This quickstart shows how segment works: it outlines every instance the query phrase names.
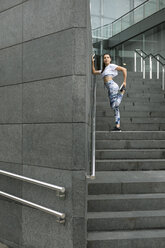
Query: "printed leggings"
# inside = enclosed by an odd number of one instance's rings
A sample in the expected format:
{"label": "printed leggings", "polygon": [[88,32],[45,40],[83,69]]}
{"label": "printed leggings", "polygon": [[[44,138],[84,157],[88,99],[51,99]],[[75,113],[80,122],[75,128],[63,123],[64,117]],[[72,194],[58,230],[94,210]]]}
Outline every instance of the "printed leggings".
{"label": "printed leggings", "polygon": [[111,81],[108,81],[105,85],[108,91],[108,96],[110,101],[110,105],[113,110],[114,110],[115,122],[116,124],[120,124],[120,115],[119,106],[122,100],[123,96],[124,95],[119,92],[119,87],[113,80],[109,80]]}

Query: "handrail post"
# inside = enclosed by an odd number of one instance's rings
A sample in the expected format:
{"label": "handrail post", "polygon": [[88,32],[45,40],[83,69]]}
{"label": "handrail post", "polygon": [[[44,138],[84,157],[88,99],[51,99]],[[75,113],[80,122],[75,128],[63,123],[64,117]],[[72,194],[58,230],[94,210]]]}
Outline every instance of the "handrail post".
{"label": "handrail post", "polygon": [[164,83],[165,79],[164,76],[165,69],[163,65],[162,70],[162,89],[164,92],[165,88],[165,81]]}
{"label": "handrail post", "polygon": [[159,56],[157,55],[156,59],[157,57],[157,79],[159,79]]}
{"label": "handrail post", "polygon": [[136,72],[136,50],[134,53],[134,72]]}
{"label": "handrail post", "polygon": [[93,118],[92,124],[93,122],[92,129],[92,172],[91,179],[95,179],[95,138],[96,122],[96,77],[94,74],[94,88],[93,103],[93,109],[92,120]]}
{"label": "handrail post", "polygon": [[142,58],[143,54],[141,51],[141,72],[143,72],[143,56]]}
{"label": "handrail post", "polygon": [[143,59],[143,79],[145,79],[145,59]]}
{"label": "handrail post", "polygon": [[152,56],[150,54],[149,59],[149,64],[150,66],[149,65],[150,69],[150,79],[152,79]]}

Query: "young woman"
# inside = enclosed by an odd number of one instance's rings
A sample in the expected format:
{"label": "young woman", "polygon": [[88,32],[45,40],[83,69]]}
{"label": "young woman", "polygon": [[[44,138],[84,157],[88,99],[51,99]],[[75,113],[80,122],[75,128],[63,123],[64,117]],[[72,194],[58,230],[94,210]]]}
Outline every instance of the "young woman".
{"label": "young woman", "polygon": [[[112,130],[117,131],[121,131],[120,126],[120,115],[119,106],[121,102],[126,89],[126,83],[127,73],[127,69],[123,67],[113,64],[111,64],[111,58],[109,54],[104,54],[103,67],[103,69],[101,70],[95,70],[94,60],[94,56],[92,56],[92,70],[93,74],[97,74],[95,75],[101,74],[104,81],[104,83],[108,91],[109,101],[110,99],[110,105],[113,110],[114,110],[115,120],[116,125],[114,129]],[[118,71],[122,71],[123,73],[124,81],[119,90],[119,86],[113,81],[113,77],[117,76],[118,75]]]}

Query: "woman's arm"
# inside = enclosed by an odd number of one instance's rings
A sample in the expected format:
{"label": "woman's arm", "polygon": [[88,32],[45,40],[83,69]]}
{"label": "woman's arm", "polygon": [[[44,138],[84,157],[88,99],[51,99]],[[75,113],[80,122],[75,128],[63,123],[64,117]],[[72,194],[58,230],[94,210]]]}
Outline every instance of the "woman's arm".
{"label": "woman's arm", "polygon": [[92,73],[96,75],[102,74],[101,73],[101,71],[97,70],[95,70],[94,60],[94,56],[92,56]]}
{"label": "woman's arm", "polygon": [[123,83],[126,88],[126,85],[127,73],[127,69],[123,67],[119,66],[116,68],[116,70],[121,71],[123,72],[123,76],[124,78]]}

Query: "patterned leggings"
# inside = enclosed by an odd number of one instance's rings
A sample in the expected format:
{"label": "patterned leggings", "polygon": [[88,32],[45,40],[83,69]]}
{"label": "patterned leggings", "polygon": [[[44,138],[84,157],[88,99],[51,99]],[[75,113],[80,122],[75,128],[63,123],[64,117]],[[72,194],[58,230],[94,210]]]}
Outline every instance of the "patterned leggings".
{"label": "patterned leggings", "polygon": [[114,110],[115,122],[115,123],[120,125],[120,115],[119,106],[122,100],[123,96],[124,95],[118,92],[119,91],[119,87],[113,80],[109,80],[111,81],[108,81],[105,85],[108,91],[109,101],[110,99],[110,105],[113,110]]}

